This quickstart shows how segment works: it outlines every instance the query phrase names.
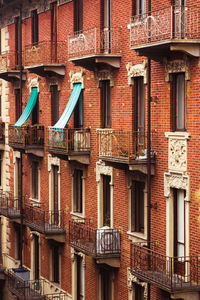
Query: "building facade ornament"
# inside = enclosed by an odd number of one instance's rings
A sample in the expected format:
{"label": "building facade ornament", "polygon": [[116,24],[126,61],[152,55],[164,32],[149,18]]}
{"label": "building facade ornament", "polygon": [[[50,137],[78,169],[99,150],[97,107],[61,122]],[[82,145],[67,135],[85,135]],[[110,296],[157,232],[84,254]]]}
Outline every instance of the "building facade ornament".
{"label": "building facade ornament", "polygon": [[59,167],[58,173],[60,173],[60,159],[57,157],[53,157],[50,153],[48,156],[48,171],[51,172],[51,166],[54,165]]}
{"label": "building facade ornament", "polygon": [[47,77],[48,90],[50,91],[51,86],[52,86],[56,85],[59,92],[61,89],[61,78],[60,78],[57,76],[53,76],[51,77]]}
{"label": "building facade ornament", "polygon": [[70,81],[70,85],[71,89],[73,89],[73,85],[76,83],[81,83],[82,85],[82,89],[84,89],[84,77],[85,73],[83,69],[81,69],[80,72],[75,72],[72,70],[71,69],[69,73]]}
{"label": "building facade ornament", "polygon": [[138,278],[131,274],[130,268],[127,268],[127,282],[128,290],[131,291],[132,291],[134,287],[134,283],[143,287],[144,289],[144,300],[147,300],[147,296],[148,292],[147,287],[147,283],[145,282],[140,281]]}
{"label": "building facade ornament", "polygon": [[186,201],[190,201],[190,177],[191,176],[187,175],[178,174],[168,172],[164,173],[164,196],[168,198],[172,196],[171,195],[170,190],[174,188],[175,189],[181,189],[186,191],[185,200]]}
{"label": "building facade ornament", "polygon": [[101,178],[101,175],[104,175],[111,176],[111,180],[110,185],[113,185],[113,168],[108,166],[105,166],[105,163],[101,161],[98,161],[96,164],[96,181],[99,182],[100,182]]}
{"label": "building facade ornament", "polygon": [[185,78],[186,80],[190,80],[190,65],[189,61],[187,57],[183,58],[185,59],[178,59],[170,61],[168,61],[165,57],[164,61],[165,67],[165,79],[168,83],[170,80],[170,74],[184,72],[185,74]]}
{"label": "building facade ornament", "polygon": [[132,63],[130,62],[127,63],[126,67],[128,75],[128,85],[133,85],[134,81],[133,80],[134,77],[144,77],[144,84],[147,84],[147,61],[144,60],[142,64],[132,65]]}
{"label": "building facade ornament", "polygon": [[36,88],[37,87],[39,93],[39,76],[37,76],[33,78],[29,77],[28,80],[28,87],[30,91],[30,94],[32,89],[32,88]]}
{"label": "building facade ornament", "polygon": [[98,87],[99,89],[101,81],[105,80],[109,80],[110,82],[110,86],[113,87],[114,85],[114,76],[112,71],[108,69],[103,69],[101,70],[96,70],[97,88]]}

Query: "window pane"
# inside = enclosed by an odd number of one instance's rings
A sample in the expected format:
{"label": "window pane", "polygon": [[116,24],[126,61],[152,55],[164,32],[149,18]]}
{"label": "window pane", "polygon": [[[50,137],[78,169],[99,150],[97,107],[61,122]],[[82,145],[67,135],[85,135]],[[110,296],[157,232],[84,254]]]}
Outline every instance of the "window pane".
{"label": "window pane", "polygon": [[177,239],[178,243],[184,243],[184,222],[184,190],[177,190],[177,228]]}
{"label": "window pane", "polygon": [[185,113],[185,78],[184,74],[178,74],[176,80],[176,108],[177,128],[178,130],[182,130],[185,129],[185,119],[184,121]]}
{"label": "window pane", "polygon": [[82,187],[82,183],[83,171],[81,170],[75,170],[74,173],[74,189],[73,206],[73,211],[75,212],[82,213],[83,203]]}
{"label": "window pane", "polygon": [[38,162],[33,162],[32,165],[32,198],[37,199],[38,199]]}
{"label": "window pane", "polygon": [[109,176],[103,175],[103,226],[109,226],[110,228],[110,183],[111,177]]}

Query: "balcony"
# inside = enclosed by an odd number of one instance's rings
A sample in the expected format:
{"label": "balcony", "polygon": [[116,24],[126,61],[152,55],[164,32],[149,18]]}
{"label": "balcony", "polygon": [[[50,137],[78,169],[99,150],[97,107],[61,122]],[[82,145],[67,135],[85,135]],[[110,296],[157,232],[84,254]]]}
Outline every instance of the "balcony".
{"label": "balcony", "polygon": [[109,29],[107,28],[101,29],[96,27],[91,29],[79,32],[74,33],[69,35],[68,40],[68,53],[69,61],[72,61],[75,65],[83,67],[89,70],[93,70],[100,65],[113,67],[114,68],[120,68],[121,52],[121,28],[113,28]]}
{"label": "balcony", "polygon": [[47,139],[47,147],[49,152],[65,160],[74,160],[79,162],[83,164],[89,164],[90,150],[90,129],[72,129],[66,128],[64,129],[48,128]]}
{"label": "balcony", "polygon": [[151,15],[145,14],[132,17],[130,24],[130,47],[136,51],[139,56],[146,56],[158,61],[163,59],[164,56],[168,56],[171,51],[178,51],[196,57],[200,57],[199,43],[200,45],[200,7],[194,6],[190,7],[186,6],[171,6],[156,10],[151,12]]}
{"label": "balcony", "polygon": [[[111,165],[116,168],[123,169],[128,166],[129,170],[136,170],[141,172],[147,174],[147,133],[140,131],[135,132],[118,130],[106,129],[97,129],[98,140],[98,158],[106,162],[106,164]],[[151,150],[151,174],[154,175],[155,171],[155,154],[153,150]]]}
{"label": "balcony", "polygon": [[50,211],[46,211],[37,207],[34,207],[30,205],[25,205],[24,212],[24,223],[33,230],[46,235],[46,239],[51,239],[55,240],[59,242],[65,242],[65,236],[64,217],[64,211],[55,211],[57,212]]}
{"label": "balcony", "polygon": [[4,122],[0,122],[0,150],[4,150],[5,142],[5,123]]}
{"label": "balcony", "polygon": [[20,217],[19,199],[15,198],[10,197],[9,193],[5,193],[1,192],[0,195],[0,215],[2,215],[13,220],[19,219]]}
{"label": "balcony", "polygon": [[141,244],[137,244],[131,243],[131,273],[138,278],[143,281],[148,282],[158,287],[171,293],[173,292],[200,291],[200,257],[195,256],[181,257],[171,257],[163,255],[156,251],[156,247],[152,250]]}
{"label": "balcony", "polygon": [[70,246],[83,253],[96,259],[100,263],[105,263],[109,264],[113,266],[119,266],[119,259],[121,254],[120,237],[120,232],[116,229],[106,228],[104,227],[100,229],[94,229],[92,225],[87,218],[84,223],[79,220],[69,220],[69,242]]}
{"label": "balcony", "polygon": [[[7,52],[2,52],[0,55],[0,78],[10,82],[13,82],[20,79],[20,75],[19,58],[19,53],[18,53],[14,51],[5,51]],[[25,81],[26,79],[26,75],[23,71],[22,78],[22,80]]]}
{"label": "balcony", "polygon": [[42,125],[24,125],[20,127],[14,127],[13,125],[9,125],[9,146],[10,146],[15,149],[22,150],[24,150],[26,154],[27,153],[33,154],[37,156],[42,157],[44,156],[44,126]]}
{"label": "balcony", "polygon": [[24,60],[25,69],[29,70],[29,72],[34,73],[38,75],[43,77],[50,76],[65,76],[65,63],[67,59],[67,47],[66,42],[62,41],[55,42],[49,41],[42,41],[33,45],[33,44],[25,46],[25,56]]}

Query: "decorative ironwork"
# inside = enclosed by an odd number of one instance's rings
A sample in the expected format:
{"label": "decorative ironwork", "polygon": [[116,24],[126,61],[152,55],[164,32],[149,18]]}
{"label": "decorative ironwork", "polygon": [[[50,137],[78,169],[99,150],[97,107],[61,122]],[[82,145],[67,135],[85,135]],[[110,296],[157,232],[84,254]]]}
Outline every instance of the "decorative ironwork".
{"label": "decorative ironwork", "polygon": [[[5,51],[0,54],[0,73],[2,73],[6,72],[10,70],[19,70],[19,53],[15,51]],[[23,55],[22,53],[22,57],[23,59]]]}
{"label": "decorative ironwork", "polygon": [[79,32],[74,33],[69,35],[68,40],[68,52],[69,58],[85,56],[85,55],[102,54],[121,54],[121,47],[120,43],[121,41],[120,34],[121,32],[119,27],[109,29],[107,28],[101,29],[96,27],[91,29]]}
{"label": "decorative ironwork", "polygon": [[0,195],[0,215],[7,216],[5,217],[12,218],[18,218],[20,217],[20,213],[19,200],[16,198],[12,198],[8,192],[2,192],[1,190]]}
{"label": "decorative ironwork", "polygon": [[14,127],[13,125],[9,125],[9,144],[11,147],[24,149],[29,148],[43,148],[44,146],[44,126],[42,125],[25,125],[21,127]]}
{"label": "decorative ironwork", "polygon": [[162,288],[171,292],[175,291],[190,290],[200,290],[200,273],[199,269],[200,265],[200,257],[196,256],[171,257],[161,254],[155,250],[149,249],[143,244],[131,243],[131,273],[135,276],[139,278],[144,281],[152,283]]}
{"label": "decorative ironwork", "polygon": [[0,144],[4,144],[5,142],[5,123],[4,122],[0,122]]}
{"label": "decorative ironwork", "polygon": [[25,55],[24,62],[25,66],[28,66],[42,64],[64,64],[67,58],[67,46],[65,41],[57,41],[56,43],[51,41],[42,41],[35,44],[33,46],[33,44],[25,46]]}
{"label": "decorative ironwork", "polygon": [[95,229],[91,227],[90,221],[86,219],[83,224],[83,220],[80,221],[76,220],[69,220],[69,244],[76,249],[90,256],[97,257],[95,258],[102,257],[120,257],[121,252],[120,243],[120,232],[116,229],[107,228]]}
{"label": "decorative ironwork", "polygon": [[156,42],[185,39],[190,40],[200,39],[200,7],[192,6],[194,7],[182,6],[169,6],[171,7],[166,7],[159,10],[152,11],[150,16],[148,13],[131,17],[130,28],[130,46],[134,48],[138,46]]}
{"label": "decorative ironwork", "polygon": [[61,234],[65,232],[64,225],[64,211],[46,211],[37,207],[34,207],[30,205],[25,204],[24,213],[24,223],[31,228],[41,233],[47,234]]}
{"label": "decorative ironwork", "polygon": [[140,158],[142,159],[147,158],[147,135],[142,131],[135,132],[127,131],[120,131],[109,129],[98,129],[97,133],[98,135],[98,156],[101,158],[115,159],[120,160],[124,162],[134,160]]}
{"label": "decorative ironwork", "polygon": [[66,128],[64,129],[52,128],[48,128],[47,139],[48,151],[51,152],[63,154],[67,155],[74,152],[79,153],[89,153],[90,151],[90,129],[70,129]]}
{"label": "decorative ironwork", "polygon": [[45,295],[44,299],[47,300],[66,300],[68,299],[66,294],[62,292],[58,293],[57,293]]}

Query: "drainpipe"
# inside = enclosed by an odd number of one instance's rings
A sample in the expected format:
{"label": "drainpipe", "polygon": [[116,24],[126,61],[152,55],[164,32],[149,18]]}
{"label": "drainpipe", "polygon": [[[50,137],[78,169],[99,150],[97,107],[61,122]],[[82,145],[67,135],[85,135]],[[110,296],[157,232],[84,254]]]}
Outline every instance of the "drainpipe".
{"label": "drainpipe", "polygon": [[[148,64],[147,68],[148,76],[148,97],[147,118],[147,122],[148,126],[147,131],[147,245],[149,250],[151,246],[151,195],[151,60],[148,56]],[[149,0],[148,3],[148,16],[152,15],[151,14],[151,0]],[[150,300],[151,296],[150,294],[151,290],[150,288],[150,284],[148,282],[148,300]],[[148,36],[150,41],[151,37],[150,26],[149,27],[149,32]],[[150,261],[148,258],[148,262],[150,265]]]}
{"label": "drainpipe", "polygon": [[[20,152],[20,179],[19,177],[20,183],[19,203],[20,213],[20,249],[19,253],[20,263],[20,268],[24,267],[23,266],[23,154],[21,150]],[[19,48],[19,56],[20,74],[20,116],[22,113],[22,77],[23,73],[22,58],[22,4],[20,4],[19,26],[20,27],[19,34],[20,43]]]}

